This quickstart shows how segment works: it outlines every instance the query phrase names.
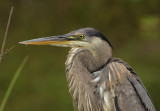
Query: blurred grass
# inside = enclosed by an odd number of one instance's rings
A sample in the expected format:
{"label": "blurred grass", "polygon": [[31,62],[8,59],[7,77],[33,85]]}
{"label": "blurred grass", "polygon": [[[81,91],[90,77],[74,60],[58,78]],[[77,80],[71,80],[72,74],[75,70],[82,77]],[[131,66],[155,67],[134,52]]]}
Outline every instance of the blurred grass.
{"label": "blurred grass", "polygon": [[17,81],[18,78],[22,70],[28,59],[28,57],[25,57],[24,59],[17,70],[12,80],[11,81],[11,82],[6,92],[4,97],[0,106],[0,111],[4,111],[4,108],[11,93],[16,81]]}
{"label": "blurred grass", "polygon": [[[3,36],[3,32],[5,31],[6,24],[9,10],[11,5],[15,7],[6,46],[7,49],[15,45],[15,48],[5,55],[0,66],[0,100],[2,100],[14,72],[25,55],[29,55],[30,58],[24,68],[23,75],[20,76],[19,79],[15,85],[12,95],[9,99],[5,111],[43,111],[45,110],[50,111],[56,110],[57,111],[72,111],[73,109],[72,100],[69,93],[65,76],[65,67],[64,65],[69,48],[63,48],[47,46],[28,46],[18,45],[18,42],[29,39],[54,35],[63,34],[76,29],[86,27],[93,27],[101,31],[110,40],[114,47],[113,56],[121,58],[132,66],[138,74],[149,92],[156,107],[157,111],[160,111],[160,104],[159,106],[160,99],[159,95],[160,91],[160,80],[159,76],[160,72],[160,31],[160,13],[159,0],[125,0],[121,1],[105,0],[69,0],[64,2],[63,0],[24,0],[19,0],[11,2],[10,0],[5,0],[0,2],[0,36]],[[3,38],[0,37],[1,42]]]}

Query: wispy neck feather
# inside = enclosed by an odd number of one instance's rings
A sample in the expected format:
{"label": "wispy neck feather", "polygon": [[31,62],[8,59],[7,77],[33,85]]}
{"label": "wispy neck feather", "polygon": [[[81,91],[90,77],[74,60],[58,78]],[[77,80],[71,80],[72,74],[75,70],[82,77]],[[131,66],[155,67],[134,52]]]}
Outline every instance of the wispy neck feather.
{"label": "wispy neck feather", "polygon": [[[106,49],[109,47],[103,47],[105,48],[100,48],[96,51],[92,50],[88,50],[77,48],[72,48],[70,52],[69,53],[68,58],[66,62],[66,75],[69,87],[69,91],[73,97],[74,103],[77,107],[79,111],[98,111],[98,108],[100,111],[100,105],[98,96],[95,95],[95,90],[96,92],[95,86],[94,86],[89,82],[92,80],[93,76],[91,72],[93,72],[99,69],[104,66],[111,57],[112,54],[107,54],[107,52],[109,52],[111,53],[110,49]],[[102,53],[103,51],[103,55]]]}

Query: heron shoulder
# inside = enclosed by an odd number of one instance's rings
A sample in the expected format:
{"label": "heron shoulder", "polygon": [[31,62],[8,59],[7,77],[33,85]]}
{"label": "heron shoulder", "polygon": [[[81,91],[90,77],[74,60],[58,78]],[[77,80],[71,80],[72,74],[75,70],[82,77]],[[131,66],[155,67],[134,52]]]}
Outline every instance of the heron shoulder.
{"label": "heron shoulder", "polygon": [[[109,62],[108,64],[98,71],[93,73],[96,77],[94,82],[99,82],[99,92],[102,98],[103,96],[105,100],[105,93],[110,92],[108,91],[112,92],[110,96],[111,96],[114,98],[118,97],[116,98],[118,99],[113,100],[115,104],[116,102],[117,100],[117,106],[115,105],[115,107],[120,108],[124,107],[124,106],[129,109],[132,107],[136,107],[138,111],[141,110],[155,111],[155,108],[147,91],[142,82],[138,76],[134,71],[127,63],[122,60],[118,58],[112,58]],[[125,101],[124,103],[119,102],[121,101]],[[126,104],[130,103],[130,106]],[[105,105],[107,103],[104,101]],[[96,79],[96,78],[100,78],[101,79]]]}

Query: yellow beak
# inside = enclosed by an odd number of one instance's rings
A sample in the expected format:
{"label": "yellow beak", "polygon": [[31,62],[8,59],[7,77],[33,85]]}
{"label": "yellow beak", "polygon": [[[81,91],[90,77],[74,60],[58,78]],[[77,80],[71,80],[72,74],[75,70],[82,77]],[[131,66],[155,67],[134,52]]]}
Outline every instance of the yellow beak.
{"label": "yellow beak", "polygon": [[76,37],[74,37],[68,34],[63,34],[65,35],[60,35],[56,36],[46,37],[34,39],[29,40],[25,41],[19,42],[20,44],[33,45],[66,45],[70,43],[70,41],[75,40],[76,40]]}

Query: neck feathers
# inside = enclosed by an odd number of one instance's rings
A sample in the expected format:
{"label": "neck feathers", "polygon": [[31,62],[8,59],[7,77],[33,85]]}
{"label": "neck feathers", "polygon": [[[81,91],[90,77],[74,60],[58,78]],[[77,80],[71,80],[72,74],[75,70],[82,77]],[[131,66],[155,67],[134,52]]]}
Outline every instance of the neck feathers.
{"label": "neck feathers", "polygon": [[[91,72],[97,71],[99,69],[104,66],[111,57],[111,54],[108,55],[107,53],[109,49],[98,49],[98,51],[96,52],[92,50],[89,50],[77,48],[72,48],[70,52],[69,53],[68,58],[66,62],[66,75],[68,83],[69,88],[69,92],[70,92],[73,98],[74,102],[77,107],[79,111],[100,111],[100,102],[99,104],[98,99],[99,97],[95,95],[96,93],[96,86],[92,84],[91,85],[92,78],[93,80],[93,75]],[[104,52],[105,53],[101,55],[102,52]]]}

